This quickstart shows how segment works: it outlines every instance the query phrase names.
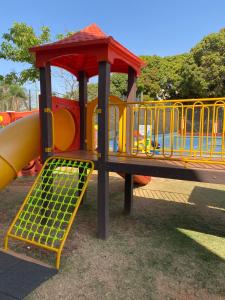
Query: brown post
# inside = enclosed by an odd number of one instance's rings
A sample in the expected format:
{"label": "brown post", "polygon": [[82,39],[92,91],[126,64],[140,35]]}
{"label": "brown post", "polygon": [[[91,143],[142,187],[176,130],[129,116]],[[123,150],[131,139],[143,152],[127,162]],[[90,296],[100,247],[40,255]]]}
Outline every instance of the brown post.
{"label": "brown post", "polygon": [[126,172],[125,177],[125,191],[124,208],[124,213],[126,214],[130,214],[132,212],[133,208],[133,175],[131,174],[127,174]]}
{"label": "brown post", "polygon": [[[133,68],[129,67],[128,72],[128,76],[127,95],[127,102],[132,102],[136,100],[136,93],[137,89],[136,84],[136,79],[137,79],[135,70]],[[132,146],[130,142],[131,140],[131,113],[132,113],[131,109],[131,105],[127,105],[127,113],[126,120],[127,118],[126,131],[126,152],[129,154],[131,154],[132,150],[131,148]]]}
{"label": "brown post", "polygon": [[[129,215],[132,211],[133,207],[133,175],[131,174],[125,174],[125,189],[124,208],[124,212]],[[137,79],[135,70],[133,68],[129,67],[128,73],[127,102],[132,102],[136,100],[136,90],[137,92],[136,79]],[[126,152],[129,154],[133,153],[132,152],[132,146],[130,142],[131,140],[131,134],[133,134],[131,131],[131,116],[132,112],[131,108],[127,105],[127,114],[126,119],[127,117],[126,132]]]}
{"label": "brown post", "polygon": [[[46,64],[46,66],[39,69],[40,73],[40,90],[39,105],[40,121],[41,143],[41,160],[43,164],[47,158],[53,155],[53,134],[52,125],[53,123],[51,111],[52,111],[52,103],[51,80],[51,69],[50,64]],[[42,205],[41,214],[42,215],[41,224],[45,225],[51,212],[47,208],[49,202],[47,193],[46,195],[47,190],[45,190],[42,196],[45,200]],[[46,178],[43,178],[43,181],[46,182]],[[48,189],[51,189],[51,186],[49,185]]]}
{"label": "brown post", "polygon": [[40,70],[40,89],[41,95],[40,93],[39,109],[40,113],[41,145],[41,158],[43,164],[47,158],[53,155],[53,147],[52,124],[52,116],[50,112],[51,112],[52,108],[52,103],[51,80],[51,69],[50,64],[48,64],[44,67],[42,67],[38,70]]}
{"label": "brown post", "polygon": [[108,101],[110,90],[110,64],[104,61],[99,63],[99,72],[98,95],[98,197],[97,202],[98,208],[97,229],[98,237],[102,239],[107,239],[108,235],[109,215],[109,173],[106,168],[106,163],[108,159],[108,117],[109,119],[108,111]]}
{"label": "brown post", "polygon": [[87,122],[86,118],[86,114],[87,96],[88,98],[87,92],[87,88],[88,78],[85,72],[81,71],[79,73],[79,96],[80,114],[80,149],[82,150],[86,150],[86,122]]}
{"label": "brown post", "polygon": [[[85,150],[87,149],[86,144],[86,125],[87,119],[86,121],[87,116],[86,112],[87,98],[88,97],[87,90],[88,77],[84,71],[80,71],[79,74],[78,78],[79,82],[79,95],[80,115],[80,148],[81,150]],[[87,194],[87,190],[83,196],[81,204],[86,200]],[[82,168],[80,168],[79,176],[82,176],[84,169]],[[81,189],[83,188],[83,184],[80,184],[79,188]]]}

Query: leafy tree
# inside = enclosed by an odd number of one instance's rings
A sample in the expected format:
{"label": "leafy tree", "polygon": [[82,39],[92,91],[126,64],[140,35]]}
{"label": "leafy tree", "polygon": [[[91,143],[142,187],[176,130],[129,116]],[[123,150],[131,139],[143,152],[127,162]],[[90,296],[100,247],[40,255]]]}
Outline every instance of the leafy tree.
{"label": "leafy tree", "polygon": [[[146,62],[146,66],[142,71],[137,83],[138,93],[143,95],[142,99],[164,99],[179,98],[202,97],[216,97],[225,95],[225,28],[219,32],[208,35],[193,48],[190,53],[179,55],[165,57],[153,56],[140,56]],[[28,81],[34,82],[39,79],[39,74],[35,67],[33,55],[28,51],[30,47],[52,41],[50,39],[50,28],[43,26],[39,34],[35,33],[33,28],[23,23],[14,23],[7,33],[3,34],[3,40],[0,46],[0,58],[17,62],[25,63],[25,69],[19,73],[11,72],[4,77],[0,75],[0,80],[4,80],[5,83],[17,83],[22,84]],[[122,98],[127,95],[127,75],[121,74],[113,74],[111,77],[111,93]],[[77,82],[73,81],[66,90],[66,95],[72,98],[78,98]],[[89,98],[93,98],[97,96],[97,85],[93,83],[88,85],[89,93]],[[55,38],[63,38],[65,35],[60,34]],[[64,85],[68,84],[65,78]],[[70,31],[67,35],[73,34]]]}
{"label": "leafy tree", "polygon": [[202,72],[195,63],[193,57],[190,55],[186,60],[183,65],[180,71],[181,76],[180,87],[179,86],[180,93],[180,97],[183,98],[193,98],[202,97],[207,94],[207,83]]}
{"label": "leafy tree", "polygon": [[144,95],[148,96],[148,97],[156,99],[161,98],[168,99],[175,98],[179,97],[180,92],[179,89],[181,78],[180,74],[180,70],[184,61],[188,54],[184,54],[182,55],[170,56],[166,57],[152,56],[140,56],[146,62],[146,67],[142,71],[141,75],[138,80],[138,92],[142,91]]}
{"label": "leafy tree", "polygon": [[188,58],[185,62],[181,70],[181,75],[182,79],[181,84],[182,97],[217,97],[225,95],[225,27],[219,31],[221,32],[211,34],[202,39],[196,46],[192,49]]}
{"label": "leafy tree", "polygon": [[142,92],[145,95],[156,98],[156,97],[160,90],[160,83],[159,85],[160,80],[158,71],[159,71],[160,62],[161,58],[157,56],[142,56],[141,59],[146,63],[146,67],[142,70],[141,76],[138,79],[137,85],[138,87],[138,91]]}
{"label": "leafy tree", "polygon": [[[175,98],[179,97],[180,93],[179,89],[181,78],[179,73],[182,65],[187,55],[185,54],[181,55],[167,57],[151,56],[141,56],[141,59],[145,61],[146,67],[142,71],[140,76],[137,82],[137,94],[139,95],[143,94],[146,101],[159,98]],[[121,74],[113,74],[111,78],[111,93],[123,98],[127,93],[127,75]]]}
{"label": "leafy tree", "polygon": [[118,73],[113,73],[111,77],[110,92],[111,94],[120,97],[118,98],[123,98],[127,96],[127,75]]}
{"label": "leafy tree", "polygon": [[36,45],[45,43],[50,41],[50,29],[44,25],[41,29],[41,34],[37,35],[32,27],[27,25],[24,23],[14,23],[12,27],[10,28],[8,33],[3,34],[2,41],[0,49],[0,59],[10,60],[14,62],[19,62],[28,64],[27,68],[26,68],[19,73],[12,72],[6,75],[5,80],[9,82],[15,81],[22,84],[28,81],[34,82],[39,78],[39,74],[34,64],[35,63],[34,56],[29,52],[29,48]]}
{"label": "leafy tree", "polygon": [[88,86],[88,100],[92,100],[98,96],[98,84],[96,83],[89,83]]}
{"label": "leafy tree", "polygon": [[[197,44],[189,53],[185,54],[165,57],[153,56],[140,56],[145,61],[146,66],[142,71],[141,75],[138,80],[138,94],[143,93],[145,99],[157,98],[166,99],[200,97],[217,97],[225,95],[225,29],[223,29],[218,33],[210,34]],[[126,77],[121,77],[116,75],[112,75],[115,76],[114,81],[112,81],[114,91],[118,93],[118,95],[125,94],[126,84]]]}
{"label": "leafy tree", "polygon": [[26,90],[17,84],[8,84],[3,81],[0,81],[0,110],[5,111],[10,110],[15,111],[19,111],[24,109],[27,110],[30,108],[28,106]]}

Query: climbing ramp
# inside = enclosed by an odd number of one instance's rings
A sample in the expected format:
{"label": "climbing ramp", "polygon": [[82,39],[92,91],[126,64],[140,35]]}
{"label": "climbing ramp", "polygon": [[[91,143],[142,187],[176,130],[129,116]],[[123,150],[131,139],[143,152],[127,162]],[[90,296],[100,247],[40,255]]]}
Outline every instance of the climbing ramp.
{"label": "climbing ramp", "polygon": [[56,268],[59,269],[60,263],[60,258],[63,247],[75,217],[94,167],[93,162],[84,160],[56,157],[52,157],[47,160],[18,212],[7,233],[5,239],[5,250],[7,250],[9,239],[16,239],[52,251],[56,253]]}

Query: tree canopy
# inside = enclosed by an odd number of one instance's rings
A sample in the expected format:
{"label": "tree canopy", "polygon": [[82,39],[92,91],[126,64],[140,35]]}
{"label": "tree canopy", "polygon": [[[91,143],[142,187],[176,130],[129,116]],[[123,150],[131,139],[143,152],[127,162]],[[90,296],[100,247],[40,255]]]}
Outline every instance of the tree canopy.
{"label": "tree canopy", "polygon": [[[140,56],[145,61],[146,65],[137,81],[138,93],[144,95],[144,100],[153,99],[165,99],[180,98],[203,97],[214,97],[225,96],[225,28],[216,33],[211,34],[205,37],[188,53],[165,57],[155,56]],[[51,40],[50,28],[43,26],[37,35],[32,27],[24,23],[14,23],[7,33],[3,34],[2,41],[0,45],[0,59],[10,60],[14,62],[18,62],[25,63],[25,67],[20,73],[11,72],[4,77],[0,75],[0,80],[3,78],[5,83],[22,84],[28,81],[34,82],[40,77],[34,63],[34,57],[28,50],[30,47],[52,41]],[[112,74],[111,79],[111,93],[120,97],[126,96],[127,84],[127,76],[122,74]],[[93,83],[89,84],[90,98],[94,98],[97,94],[97,85]],[[66,94],[77,98],[77,87],[68,91]],[[60,34],[56,38],[62,38],[66,35]]]}
{"label": "tree canopy", "polygon": [[[155,56],[140,56],[145,61],[146,66],[142,71],[137,84],[139,94],[143,92],[145,100],[152,99],[172,99],[181,98],[204,97],[220,97],[225,96],[225,28],[216,33],[210,34],[201,40],[189,53],[165,57]],[[112,90],[115,90],[119,96],[126,95],[126,84],[127,80],[125,76],[118,74],[114,74],[112,77]]]}
{"label": "tree canopy", "polygon": [[23,84],[28,81],[35,82],[39,77],[38,71],[34,65],[34,56],[29,52],[29,48],[36,45],[45,43],[50,41],[50,30],[47,26],[42,26],[40,34],[36,34],[33,28],[24,23],[14,23],[7,33],[4,33],[2,37],[2,41],[0,49],[0,59],[11,60],[9,61],[16,62],[25,63],[28,65],[20,73],[12,72],[6,75],[5,80],[9,82],[17,82]]}
{"label": "tree canopy", "polygon": [[23,109],[27,110],[29,109],[27,99],[27,95],[25,89],[20,86],[17,84],[7,84],[2,81],[0,81],[0,111],[16,111],[23,110]]}
{"label": "tree canopy", "polygon": [[182,80],[181,81],[181,86],[180,88],[182,97],[218,97],[225,96],[225,27],[218,32],[219,33],[214,33],[207,36],[200,41],[195,47],[191,49],[189,57],[185,60],[180,72]]}

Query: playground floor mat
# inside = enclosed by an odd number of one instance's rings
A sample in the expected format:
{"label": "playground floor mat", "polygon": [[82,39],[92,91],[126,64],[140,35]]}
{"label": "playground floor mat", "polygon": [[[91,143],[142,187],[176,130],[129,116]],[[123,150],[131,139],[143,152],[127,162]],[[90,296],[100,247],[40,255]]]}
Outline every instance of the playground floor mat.
{"label": "playground floor mat", "polygon": [[4,252],[0,251],[0,300],[9,300],[22,299],[30,293],[39,286],[39,285],[53,276],[57,273],[57,270],[52,268],[29,261],[12,255]]}

